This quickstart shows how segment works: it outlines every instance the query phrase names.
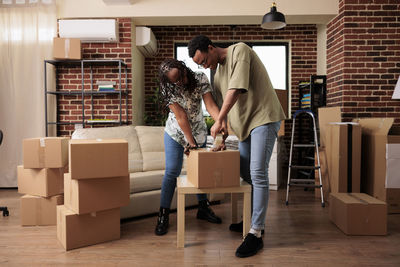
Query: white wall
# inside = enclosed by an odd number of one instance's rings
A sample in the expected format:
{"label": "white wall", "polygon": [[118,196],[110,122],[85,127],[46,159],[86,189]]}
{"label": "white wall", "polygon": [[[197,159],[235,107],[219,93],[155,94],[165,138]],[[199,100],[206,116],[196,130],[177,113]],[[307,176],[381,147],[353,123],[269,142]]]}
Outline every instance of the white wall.
{"label": "white wall", "polygon": [[132,30],[131,34],[132,38],[132,94],[132,125],[144,125],[144,57],[141,53],[136,46],[136,26],[132,21]]}
{"label": "white wall", "polygon": [[327,39],[327,29],[326,25],[318,24],[317,27],[317,75],[326,75],[327,71],[326,61]]}
{"label": "white wall", "polygon": [[[175,25],[228,24],[256,24],[260,23],[263,15],[269,11],[273,1],[257,0],[246,1],[238,0],[172,0],[168,1],[164,0],[132,0],[132,5],[107,5],[101,0],[57,0],[58,18],[132,17],[137,25]],[[338,14],[338,4],[339,0],[276,0],[278,11],[284,13],[288,24],[324,24]]]}

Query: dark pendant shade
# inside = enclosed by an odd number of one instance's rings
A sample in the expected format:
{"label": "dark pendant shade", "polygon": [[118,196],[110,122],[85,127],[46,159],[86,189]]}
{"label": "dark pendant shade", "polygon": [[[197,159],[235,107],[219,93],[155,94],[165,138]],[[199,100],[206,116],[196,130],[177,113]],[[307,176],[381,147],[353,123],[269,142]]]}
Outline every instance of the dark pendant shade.
{"label": "dark pendant shade", "polygon": [[277,11],[276,5],[274,2],[273,4],[270,11],[270,12],[264,15],[263,18],[262,22],[261,27],[265,29],[278,29],[282,28],[286,26],[285,18],[283,14]]}

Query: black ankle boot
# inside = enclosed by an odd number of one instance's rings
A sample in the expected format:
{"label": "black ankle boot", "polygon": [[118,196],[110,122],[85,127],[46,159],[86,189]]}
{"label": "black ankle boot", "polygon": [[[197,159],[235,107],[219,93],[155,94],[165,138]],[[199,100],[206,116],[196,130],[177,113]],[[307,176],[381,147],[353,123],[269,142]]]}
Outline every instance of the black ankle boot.
{"label": "black ankle boot", "polygon": [[207,220],[209,222],[219,224],[222,222],[221,218],[220,218],[214,214],[214,213],[210,207],[208,200],[203,200],[199,202],[199,205],[197,215],[197,219]]}
{"label": "black ankle boot", "polygon": [[157,225],[155,229],[155,234],[158,235],[163,235],[167,233],[168,231],[169,221],[169,217],[170,209],[168,208],[162,208],[160,207],[159,215],[158,216]]}

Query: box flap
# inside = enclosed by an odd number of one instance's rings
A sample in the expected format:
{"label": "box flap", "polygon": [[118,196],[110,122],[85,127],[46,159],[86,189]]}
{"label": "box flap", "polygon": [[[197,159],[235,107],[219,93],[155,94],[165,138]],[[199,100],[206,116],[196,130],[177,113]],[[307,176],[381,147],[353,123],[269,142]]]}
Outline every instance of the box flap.
{"label": "box flap", "polygon": [[349,193],[330,193],[331,196],[336,198],[342,202],[348,204],[358,204],[363,203],[360,199],[356,198]]}
{"label": "box flap", "polygon": [[363,132],[363,133],[377,135],[388,135],[389,131],[392,126],[394,122],[394,118],[359,118],[361,119],[357,119],[353,120],[353,122],[357,122],[361,125]]}
{"label": "box flap", "polygon": [[366,204],[381,204],[386,205],[386,203],[385,202],[375,198],[371,196],[364,193],[350,193],[351,197],[360,201]]}

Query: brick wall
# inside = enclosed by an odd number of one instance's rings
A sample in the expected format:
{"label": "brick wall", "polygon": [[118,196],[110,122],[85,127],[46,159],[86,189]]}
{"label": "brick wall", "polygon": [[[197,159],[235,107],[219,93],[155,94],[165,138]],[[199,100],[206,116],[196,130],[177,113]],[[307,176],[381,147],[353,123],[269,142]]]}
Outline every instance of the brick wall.
{"label": "brick wall", "polygon": [[[126,122],[126,116],[128,115],[128,122],[132,123],[132,97],[131,64],[131,19],[127,18],[118,18],[120,43],[82,43],[82,59],[122,59],[128,66],[128,104],[123,96],[122,106],[122,120]],[[85,96],[85,118],[90,119],[93,113],[95,119],[102,119],[119,120],[119,99],[118,95],[98,95],[94,97],[93,111],[91,108],[91,100],[90,96]],[[60,95],[58,98],[58,122],[77,122],[81,123],[82,117],[82,97],[75,95]],[[60,91],[78,91],[82,89],[81,76],[82,78],[80,66],[72,66],[58,68],[57,77],[57,89]],[[93,67],[93,80],[110,80],[116,82],[116,88],[118,88],[118,65],[111,66],[99,65]],[[74,130],[74,125],[59,125],[57,128],[57,135],[62,136],[70,136]],[[84,80],[85,86],[84,90],[90,90],[90,68],[84,68]],[[125,77],[123,70],[121,79],[124,81]],[[122,81],[122,90],[126,84]],[[126,105],[128,105],[128,114],[126,112]],[[95,91],[98,88],[94,86]]]}
{"label": "brick wall", "polygon": [[[145,94],[148,96],[153,94],[158,85],[155,81],[157,77],[157,66],[166,58],[170,58],[174,57],[174,43],[187,43],[195,36],[201,34],[207,35],[213,42],[264,41],[276,40],[280,41],[287,40],[291,41],[292,60],[291,65],[292,101],[292,110],[295,111],[298,107],[298,91],[297,87],[299,82],[304,80],[308,81],[311,75],[316,73],[316,66],[317,56],[316,52],[317,42],[317,30],[315,25],[289,25],[281,30],[262,30],[259,25],[239,25],[234,27],[226,26],[208,25],[210,26],[177,26],[151,27],[159,43],[160,50],[158,55],[153,58],[146,58],[145,63]],[[145,112],[151,116],[153,105],[147,101],[145,107]]]}
{"label": "brick wall", "polygon": [[347,121],[359,117],[396,117],[395,124],[400,125],[400,101],[391,99],[395,85],[400,73],[400,0],[339,0],[339,15],[327,25],[327,63],[328,89],[327,102],[328,106],[338,106],[342,107],[343,120]]}

